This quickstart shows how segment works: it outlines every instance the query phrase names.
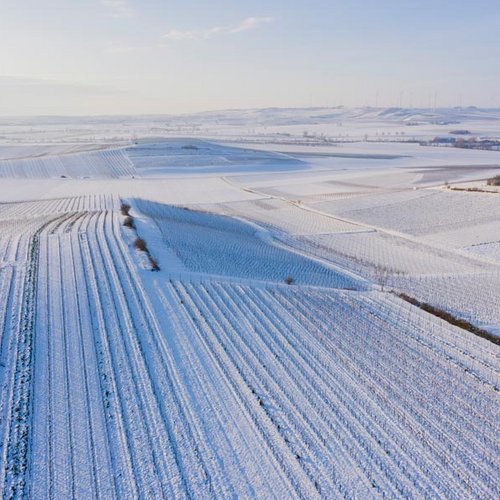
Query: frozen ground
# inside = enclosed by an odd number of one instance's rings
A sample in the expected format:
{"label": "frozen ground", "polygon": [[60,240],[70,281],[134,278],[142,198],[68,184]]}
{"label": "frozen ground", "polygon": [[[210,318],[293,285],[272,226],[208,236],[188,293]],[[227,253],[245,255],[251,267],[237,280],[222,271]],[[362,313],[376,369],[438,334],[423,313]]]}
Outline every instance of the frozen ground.
{"label": "frozen ground", "polygon": [[[398,297],[399,292],[449,312],[493,334],[500,334],[500,194],[452,190],[443,185],[485,187],[485,179],[499,172],[500,152],[421,147],[417,144],[362,142],[321,145],[303,136],[349,128],[350,137],[412,129],[428,136],[441,128],[467,128],[495,138],[500,135],[498,110],[350,110],[336,109],[225,112],[178,118],[0,120],[0,490],[4,498],[394,498],[496,498],[500,495],[498,434],[500,346],[436,317]],[[136,248],[136,238],[144,238],[149,254]],[[151,272],[155,260],[161,270]]]}

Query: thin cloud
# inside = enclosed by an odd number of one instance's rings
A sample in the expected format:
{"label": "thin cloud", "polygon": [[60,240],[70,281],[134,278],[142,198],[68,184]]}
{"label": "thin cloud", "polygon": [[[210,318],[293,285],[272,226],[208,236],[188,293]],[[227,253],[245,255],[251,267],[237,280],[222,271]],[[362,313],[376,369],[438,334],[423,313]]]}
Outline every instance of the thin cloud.
{"label": "thin cloud", "polygon": [[207,40],[217,36],[236,34],[257,29],[263,25],[272,23],[275,20],[271,17],[250,17],[245,19],[235,26],[229,27],[218,27],[218,26],[203,30],[171,30],[162,36],[163,40],[174,42]]}
{"label": "thin cloud", "polygon": [[177,42],[181,41],[192,40],[207,39],[207,34],[203,32],[199,31],[189,30],[172,30],[164,34],[162,38],[168,41],[173,41]]}
{"label": "thin cloud", "polygon": [[132,17],[133,13],[132,9],[127,1],[128,0],[101,0],[102,4],[109,9],[114,17],[119,18],[127,18]]}
{"label": "thin cloud", "polygon": [[238,33],[253,30],[258,28],[262,25],[269,24],[275,20],[271,17],[249,17],[244,20],[237,26],[231,29],[229,33]]}

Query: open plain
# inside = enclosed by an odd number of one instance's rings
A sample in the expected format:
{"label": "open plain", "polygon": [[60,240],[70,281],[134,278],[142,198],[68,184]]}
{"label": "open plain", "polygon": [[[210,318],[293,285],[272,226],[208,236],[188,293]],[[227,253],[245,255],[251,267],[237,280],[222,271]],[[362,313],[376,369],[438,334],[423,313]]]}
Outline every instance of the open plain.
{"label": "open plain", "polygon": [[433,110],[324,108],[208,113],[179,117],[67,119],[0,119],[0,490],[5,498],[373,498],[498,498],[500,494],[499,446],[500,330],[500,192],[486,181],[500,174],[500,152],[430,144],[437,137],[448,137],[457,122],[477,137],[500,138],[500,111],[471,108]]}

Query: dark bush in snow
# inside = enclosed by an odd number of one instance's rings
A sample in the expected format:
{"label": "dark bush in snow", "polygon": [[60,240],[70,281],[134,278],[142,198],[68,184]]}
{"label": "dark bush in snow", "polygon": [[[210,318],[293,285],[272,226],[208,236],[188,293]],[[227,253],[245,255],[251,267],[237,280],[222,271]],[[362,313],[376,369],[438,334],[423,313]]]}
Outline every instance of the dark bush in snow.
{"label": "dark bush in snow", "polygon": [[134,244],[135,248],[139,250],[144,252],[148,252],[147,245],[144,239],[143,239],[139,237],[134,241]]}
{"label": "dark bush in snow", "polygon": [[129,215],[129,210],[130,212],[131,206],[130,205],[126,203],[122,203],[120,208],[122,215],[127,216]]}
{"label": "dark bush in snow", "polygon": [[127,216],[124,221],[123,224],[125,227],[130,227],[128,228],[134,229],[135,227],[134,219],[130,216]]}
{"label": "dark bush in snow", "polygon": [[150,259],[151,269],[153,271],[159,271],[160,269],[160,267],[156,259],[150,256],[149,261]]}

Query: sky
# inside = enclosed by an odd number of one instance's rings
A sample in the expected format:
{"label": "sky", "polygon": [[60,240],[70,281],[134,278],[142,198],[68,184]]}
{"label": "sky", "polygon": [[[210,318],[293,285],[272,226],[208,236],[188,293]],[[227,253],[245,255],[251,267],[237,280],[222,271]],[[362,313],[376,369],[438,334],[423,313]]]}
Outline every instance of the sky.
{"label": "sky", "polygon": [[71,0],[0,0],[0,115],[76,115],[188,113],[205,110],[268,107],[347,106],[401,106],[408,107],[463,106],[500,107],[500,0],[494,0],[376,0]]}

